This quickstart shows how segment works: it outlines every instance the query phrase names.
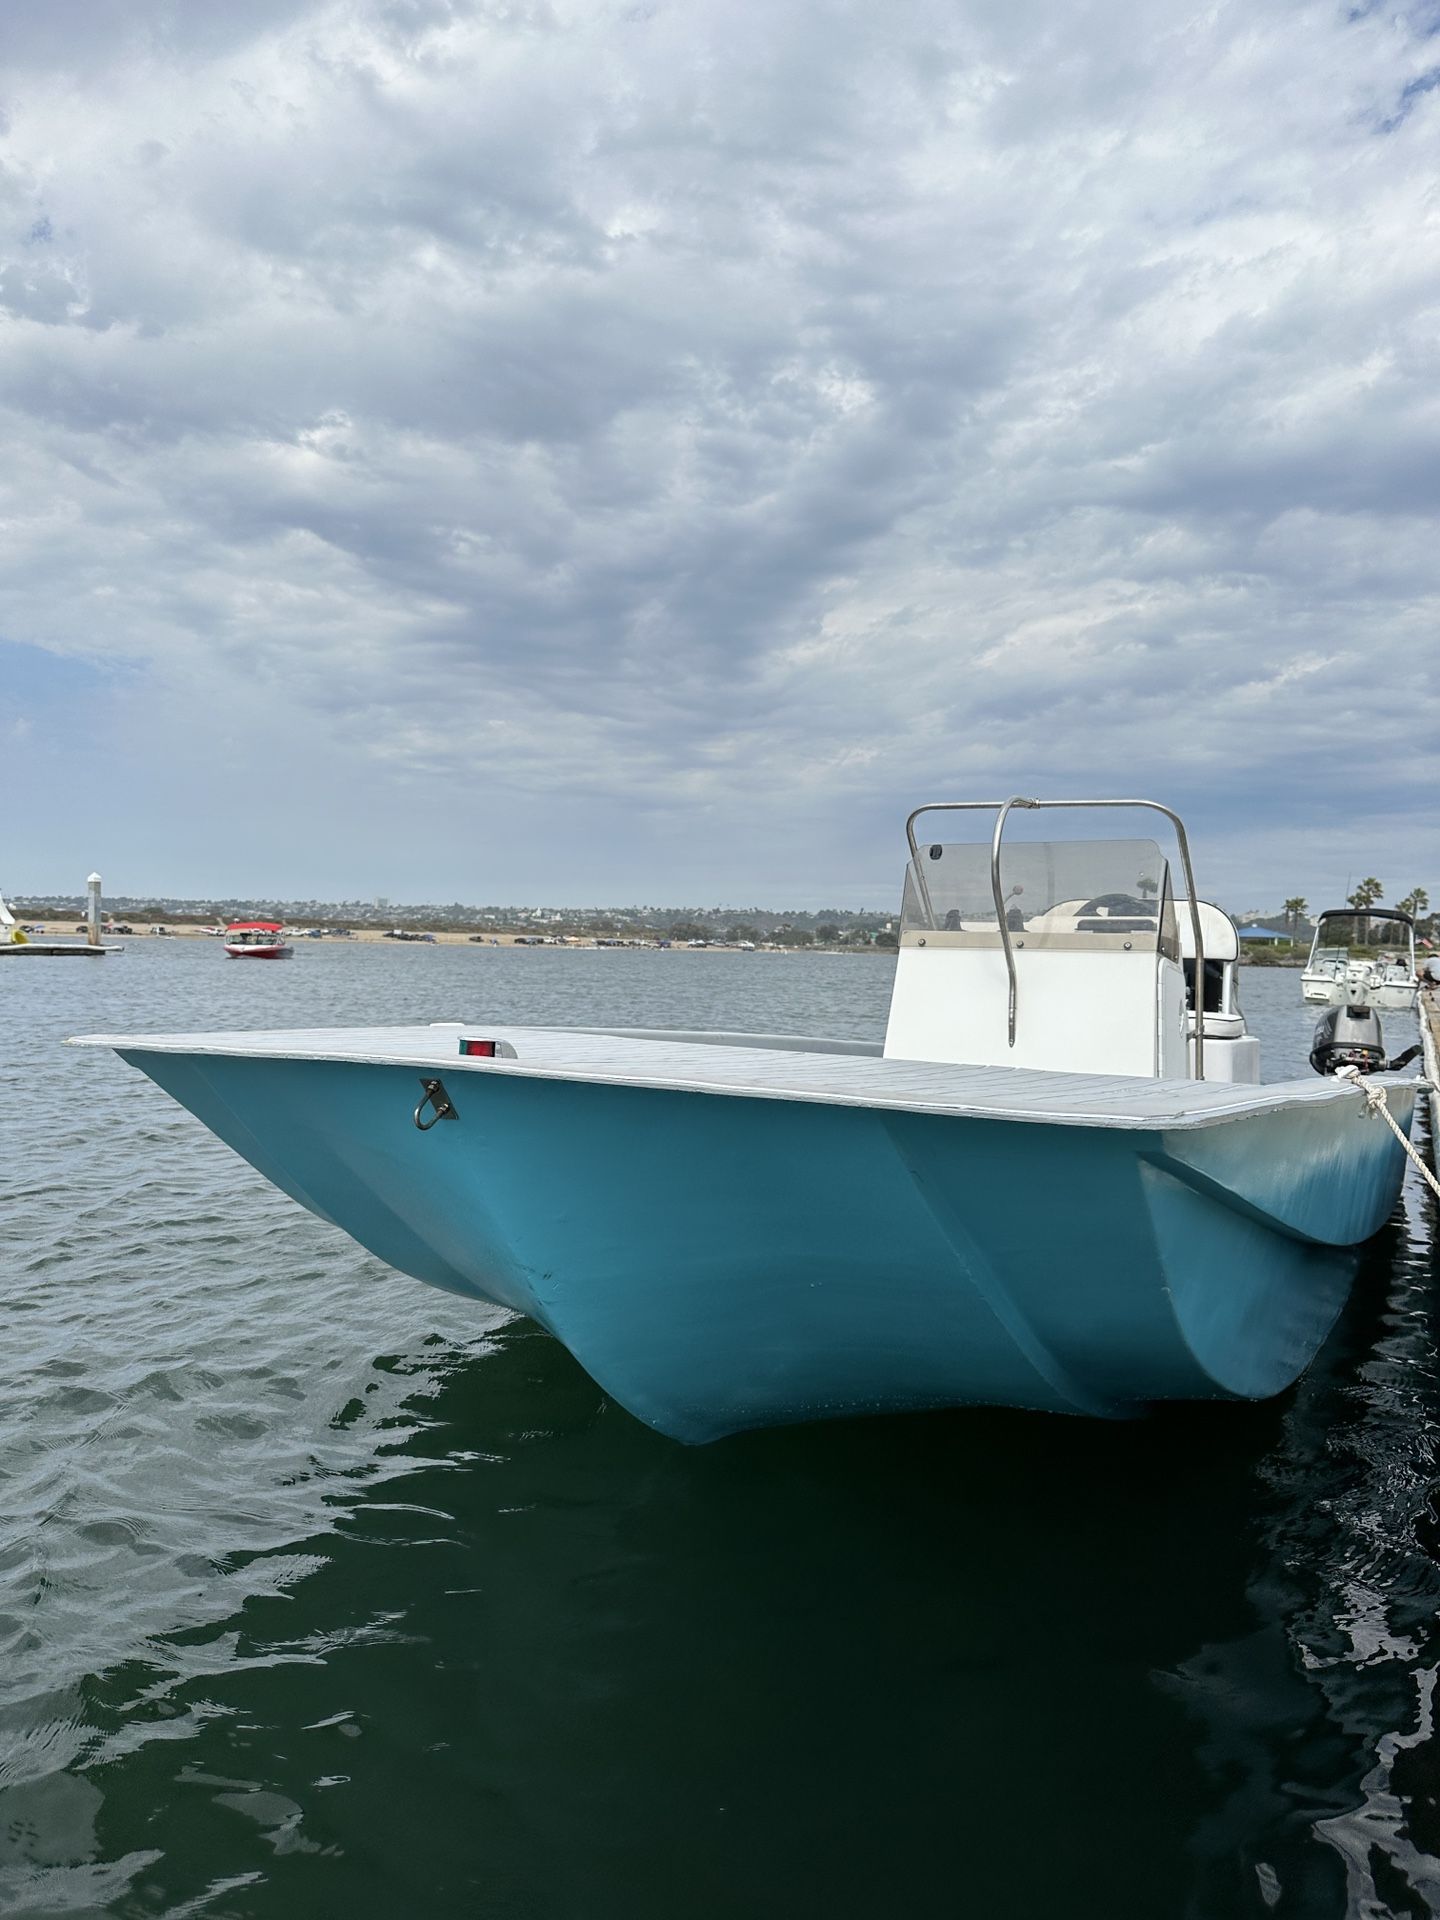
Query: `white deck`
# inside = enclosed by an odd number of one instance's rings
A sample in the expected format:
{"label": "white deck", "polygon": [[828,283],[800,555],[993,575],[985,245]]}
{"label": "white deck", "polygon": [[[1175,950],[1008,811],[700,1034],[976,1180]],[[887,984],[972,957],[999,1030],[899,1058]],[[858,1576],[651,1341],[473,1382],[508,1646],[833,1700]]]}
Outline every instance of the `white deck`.
{"label": "white deck", "polygon": [[[69,1043],[120,1051],[404,1066],[456,1078],[470,1073],[664,1089],[722,1096],[774,1099],[1045,1124],[1143,1130],[1192,1129],[1271,1111],[1363,1098],[1351,1085],[1324,1077],[1267,1085],[1163,1080],[954,1065],[881,1058],[870,1052],[808,1051],[805,1039],[749,1046],[742,1036],[725,1036],[723,1042],[581,1030],[505,1026],[476,1021],[414,1026],[177,1034],[86,1035]],[[457,1052],[460,1034],[506,1041],[516,1049],[516,1059],[468,1058]]]}

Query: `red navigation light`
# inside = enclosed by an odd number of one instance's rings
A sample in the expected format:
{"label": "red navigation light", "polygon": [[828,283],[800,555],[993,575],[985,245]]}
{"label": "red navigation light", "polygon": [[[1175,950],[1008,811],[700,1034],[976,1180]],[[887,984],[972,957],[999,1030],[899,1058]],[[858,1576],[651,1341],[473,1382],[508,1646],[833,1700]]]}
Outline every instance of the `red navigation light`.
{"label": "red navigation light", "polygon": [[463,1038],[460,1044],[462,1056],[490,1058],[496,1057],[498,1043],[494,1040],[486,1040]]}

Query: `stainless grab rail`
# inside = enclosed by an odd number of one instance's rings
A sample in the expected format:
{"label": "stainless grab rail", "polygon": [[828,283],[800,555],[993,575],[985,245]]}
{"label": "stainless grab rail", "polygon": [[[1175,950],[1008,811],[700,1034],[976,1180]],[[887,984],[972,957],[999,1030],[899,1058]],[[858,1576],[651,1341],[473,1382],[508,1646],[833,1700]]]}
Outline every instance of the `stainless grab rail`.
{"label": "stainless grab rail", "polygon": [[1005,820],[1013,809],[1130,808],[1156,810],[1170,821],[1175,831],[1185,878],[1194,947],[1195,1079],[1204,1080],[1204,948],[1192,864],[1184,825],[1178,814],[1164,804],[1145,799],[1066,799],[1044,800],[1019,795],[1000,801],[925,803],[913,810],[906,820],[906,835],[929,926],[936,926],[934,910],[920,862],[914,826],[920,816],[931,811],[997,810],[991,850],[991,883],[1008,977],[1008,1038],[1010,1047],[1015,1045],[1018,987],[1015,961],[1004,909],[999,870],[1000,849]]}

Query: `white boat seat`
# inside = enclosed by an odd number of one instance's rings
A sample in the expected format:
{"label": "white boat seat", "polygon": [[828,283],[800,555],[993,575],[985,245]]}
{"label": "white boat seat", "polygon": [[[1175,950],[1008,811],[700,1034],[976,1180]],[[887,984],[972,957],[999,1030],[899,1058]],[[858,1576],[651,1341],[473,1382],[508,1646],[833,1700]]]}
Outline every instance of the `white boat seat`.
{"label": "white boat seat", "polygon": [[[1243,1015],[1239,1013],[1223,1013],[1207,1009],[1204,1020],[1204,1034],[1206,1039],[1231,1040],[1244,1037],[1247,1030]],[[1193,1036],[1195,1029],[1193,1009],[1189,1016],[1189,1032]]]}

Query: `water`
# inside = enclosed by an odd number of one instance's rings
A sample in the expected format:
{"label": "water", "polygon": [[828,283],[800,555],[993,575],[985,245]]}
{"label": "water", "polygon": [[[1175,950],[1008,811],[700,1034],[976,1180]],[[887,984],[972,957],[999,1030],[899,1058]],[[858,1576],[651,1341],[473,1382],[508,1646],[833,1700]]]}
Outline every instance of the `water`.
{"label": "water", "polygon": [[[1367,1251],[1346,1319],[1298,1389],[1266,1406],[1177,1408],[1129,1426],[980,1411],[797,1429],[682,1450],[623,1415],[544,1335],[394,1275],[273,1191],[147,1082],[108,1055],[59,1050],[67,1032],[488,1017],[878,1033],[891,972],[883,958],[306,946],[288,966],[230,966],[209,943],[144,941],[102,963],[9,961],[0,975],[5,1090],[0,1120],[0,1911],[25,1915],[476,1916],[513,1920],[955,1913],[1008,1916],[1412,1915],[1440,1912],[1440,1749],[1432,1732],[1440,1604],[1434,1208],[1412,1177],[1395,1220]],[[1253,970],[1244,994],[1273,1078],[1304,1072],[1310,1027],[1293,972]]]}

